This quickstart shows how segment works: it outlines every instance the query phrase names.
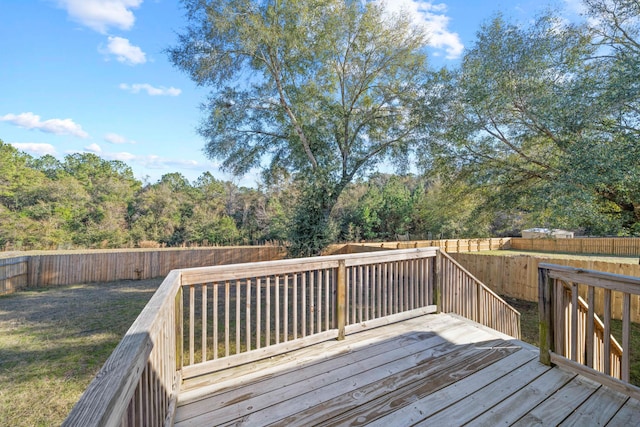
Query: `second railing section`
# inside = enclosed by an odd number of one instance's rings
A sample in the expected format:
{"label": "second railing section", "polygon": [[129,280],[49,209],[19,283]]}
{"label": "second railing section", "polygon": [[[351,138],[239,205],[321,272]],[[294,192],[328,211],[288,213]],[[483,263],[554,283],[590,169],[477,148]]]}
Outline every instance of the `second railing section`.
{"label": "second railing section", "polygon": [[433,305],[435,260],[437,252],[435,248],[416,249],[323,257],[248,264],[241,266],[222,266],[182,270],[182,286],[177,298],[178,317],[181,322],[182,337],[178,339],[179,368],[183,369],[183,379],[222,368],[281,353],[301,346],[332,338],[342,338],[350,330],[374,326],[376,320],[403,313],[412,313]]}

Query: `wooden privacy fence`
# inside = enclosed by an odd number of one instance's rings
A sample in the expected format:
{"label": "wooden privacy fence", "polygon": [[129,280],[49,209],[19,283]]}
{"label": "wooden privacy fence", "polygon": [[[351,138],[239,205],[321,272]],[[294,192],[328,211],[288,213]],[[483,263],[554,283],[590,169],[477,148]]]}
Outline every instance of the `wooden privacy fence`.
{"label": "wooden privacy fence", "polygon": [[[613,274],[543,263],[539,267],[540,347],[540,358],[543,363],[560,365],[592,378],[601,383],[612,387],[637,399],[640,398],[640,389],[630,384],[631,295],[640,295],[640,278]],[[614,290],[622,295],[621,305],[622,319],[621,346],[611,335],[612,303],[612,294]],[[603,299],[604,311],[602,320],[594,313],[597,299]],[[587,297],[583,299],[579,294],[580,287],[585,288]],[[602,290],[600,297],[596,289]]]}
{"label": "wooden privacy fence", "polygon": [[[64,425],[171,425],[176,397],[183,379],[205,374],[220,369],[261,359],[329,339],[342,339],[357,331],[441,310],[505,326],[504,333],[519,331],[519,325],[506,325],[520,320],[514,309],[497,307],[503,302],[437,248],[416,249],[376,252],[176,270],[169,274],[69,415]],[[465,296],[476,298],[472,310],[456,302]],[[491,307],[492,316],[478,315],[483,307]],[[506,319],[497,319],[502,312]]]}
{"label": "wooden privacy fence", "polygon": [[36,253],[13,258],[0,259],[0,294],[13,292],[28,287],[41,287],[91,282],[104,282],[120,280],[140,280],[166,276],[172,269],[262,261],[280,259],[286,254],[283,248],[274,246],[252,246],[248,247],[175,248],[159,249],[107,250],[72,251],[60,253]]}
{"label": "wooden privacy fence", "polygon": [[514,250],[529,250],[533,251],[583,254],[601,254],[627,256],[640,256],[640,238],[623,237],[621,238],[595,238],[580,237],[576,238],[563,238],[559,239],[547,238],[510,238],[510,248]]}
{"label": "wooden privacy fence", "polygon": [[[497,255],[465,253],[450,254],[456,260],[483,283],[499,295],[535,302],[538,302],[538,264],[543,263],[550,263],[584,269],[623,275],[640,277],[640,265],[606,261],[578,259],[564,259],[538,256],[522,255]],[[612,296],[613,302],[612,315],[614,319],[622,319],[621,305],[622,295],[615,291]],[[640,296],[634,294],[631,299],[632,303],[631,318],[633,322],[640,322]],[[601,299],[596,299],[595,311],[600,314],[604,312],[604,307]],[[579,293],[583,298],[587,297],[582,287]]]}
{"label": "wooden privacy fence", "polygon": [[409,241],[352,243],[336,245],[331,245],[327,252],[332,254],[337,253],[353,253],[370,252],[372,248],[385,249],[401,249],[431,247],[436,247],[448,253],[467,252],[474,252],[492,250],[509,249],[511,238],[508,237],[504,238],[486,238],[464,239],[429,240]]}
{"label": "wooden privacy fence", "polygon": [[12,293],[28,286],[28,277],[29,257],[23,256],[17,257],[0,259],[0,295]]}

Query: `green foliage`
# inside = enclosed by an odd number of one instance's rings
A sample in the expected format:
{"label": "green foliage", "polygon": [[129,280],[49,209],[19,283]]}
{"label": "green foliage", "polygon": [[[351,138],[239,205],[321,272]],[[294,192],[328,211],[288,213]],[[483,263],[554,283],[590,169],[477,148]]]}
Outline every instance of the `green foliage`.
{"label": "green foliage", "polygon": [[205,173],[192,185],[182,174],[174,173],[165,175],[156,183],[144,186],[134,178],[131,169],[121,162],[106,161],[92,154],[75,154],[67,157],[61,162],[50,156],[33,158],[0,141],[0,247],[18,249],[130,247],[148,241],[173,246],[189,244],[214,245],[253,243],[268,239],[285,239],[288,226],[289,211],[283,207],[284,198],[282,193],[273,193],[269,197],[256,190],[239,188],[231,183],[216,180],[210,173]]}
{"label": "green foliage", "polygon": [[432,171],[451,174],[471,186],[487,200],[484,210],[493,210],[494,218],[522,218],[522,226],[564,227],[581,230],[589,234],[633,234],[640,219],[640,153],[637,142],[639,132],[637,71],[640,57],[636,42],[639,28],[636,3],[619,0],[593,0],[588,2],[598,27],[568,25],[552,13],[542,16],[532,24],[523,26],[509,23],[499,16],[481,28],[476,44],[466,53],[460,71],[440,74],[444,90],[435,98],[440,104],[437,136],[429,142],[428,152],[435,158],[426,163]]}
{"label": "green foliage", "polygon": [[[415,113],[420,107],[422,91],[428,73],[424,51],[426,37],[405,15],[387,16],[379,3],[335,0],[315,0],[302,2],[217,0],[213,1],[187,0],[185,4],[190,25],[180,36],[178,45],[168,51],[174,65],[188,73],[195,82],[212,89],[200,133],[206,140],[206,152],[211,158],[223,160],[223,166],[238,176],[265,163],[264,173],[287,170],[300,180],[315,180],[311,192],[326,195],[319,213],[295,215],[301,220],[318,222],[310,228],[317,231],[328,224],[329,214],[345,187],[357,176],[372,170],[386,158],[406,167],[409,151],[421,135]],[[317,233],[309,236],[309,248],[316,248]],[[302,203],[310,202],[309,209],[315,209],[314,200],[303,198]],[[308,225],[300,223],[300,233]]]}

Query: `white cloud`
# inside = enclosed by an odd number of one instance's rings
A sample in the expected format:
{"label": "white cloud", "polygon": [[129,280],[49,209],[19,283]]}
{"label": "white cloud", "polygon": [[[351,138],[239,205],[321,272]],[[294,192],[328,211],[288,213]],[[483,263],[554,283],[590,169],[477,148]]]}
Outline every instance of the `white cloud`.
{"label": "white cloud", "polygon": [[125,152],[118,152],[116,153],[109,153],[108,152],[107,157],[112,160],[117,160],[125,162],[128,162],[133,160],[135,161],[138,156],[135,155],[131,153]]}
{"label": "white cloud", "polygon": [[140,47],[131,45],[128,39],[115,36],[109,36],[107,47],[106,49],[100,49],[103,54],[115,56],[117,61],[131,65],[144,64],[147,60],[145,54]]}
{"label": "white cloud", "polygon": [[52,119],[41,121],[40,116],[36,115],[31,112],[27,112],[16,115],[14,114],[7,114],[3,116],[0,116],[0,121],[5,121],[26,129],[37,129],[43,132],[61,135],[72,135],[82,138],[86,138],[90,135],[82,129],[82,127],[69,118],[65,119]]}
{"label": "white cloud", "polygon": [[135,21],[135,17],[133,13],[130,9],[139,7],[143,0],[58,0],[59,6],[66,10],[71,19],[98,32],[105,34],[109,27],[115,27],[123,30],[127,30],[131,28]]}
{"label": "white cloud", "polygon": [[54,146],[50,144],[44,143],[9,143],[13,146],[20,151],[36,155],[38,156],[49,155],[55,156],[57,154]]}
{"label": "white cloud", "polygon": [[104,135],[104,140],[112,144],[135,144],[135,141],[132,141],[126,138],[125,137],[115,133],[108,133]]}
{"label": "white cloud", "polygon": [[102,149],[101,148],[98,144],[94,143],[93,143],[88,146],[84,147],[85,150],[96,154],[100,154],[102,153]]}
{"label": "white cloud", "polygon": [[444,49],[447,59],[458,59],[462,54],[464,47],[458,34],[449,30],[448,25],[451,18],[446,15],[447,9],[446,3],[436,3],[432,1],[416,0],[376,0],[383,5],[389,13],[406,13],[413,18],[414,24],[425,29],[428,36],[428,44],[437,49]]}
{"label": "white cloud", "polygon": [[146,83],[130,85],[123,83],[119,85],[120,89],[128,91],[135,94],[139,93],[141,91],[146,91],[148,95],[153,96],[177,96],[181,94],[181,89],[176,88],[172,87],[167,88],[163,86],[155,87],[151,85]]}

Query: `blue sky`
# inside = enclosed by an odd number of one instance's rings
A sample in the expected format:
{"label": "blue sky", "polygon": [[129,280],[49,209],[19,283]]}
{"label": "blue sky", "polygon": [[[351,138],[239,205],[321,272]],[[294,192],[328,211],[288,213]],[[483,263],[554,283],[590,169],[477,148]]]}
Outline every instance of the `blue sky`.
{"label": "blue sky", "polygon": [[[208,170],[220,179],[233,179],[220,171],[217,163],[207,159],[203,152],[204,141],[194,130],[204,115],[199,108],[208,93],[207,88],[198,88],[180,71],[170,64],[163,50],[176,42],[177,34],[185,25],[183,11],[178,0],[0,0],[0,58],[0,139],[32,155],[51,154],[61,159],[69,153],[92,152],[108,160],[121,160],[131,166],[137,178],[153,183],[166,173],[179,172],[192,181]],[[430,61],[435,66],[456,66],[466,46],[470,47],[481,24],[500,10],[507,18],[525,22],[550,3],[565,8],[568,14],[575,10],[576,0],[539,1],[459,0],[428,1],[410,0],[387,0],[390,8],[402,5],[431,30]],[[251,174],[234,182],[242,185],[255,185],[255,176]]]}

